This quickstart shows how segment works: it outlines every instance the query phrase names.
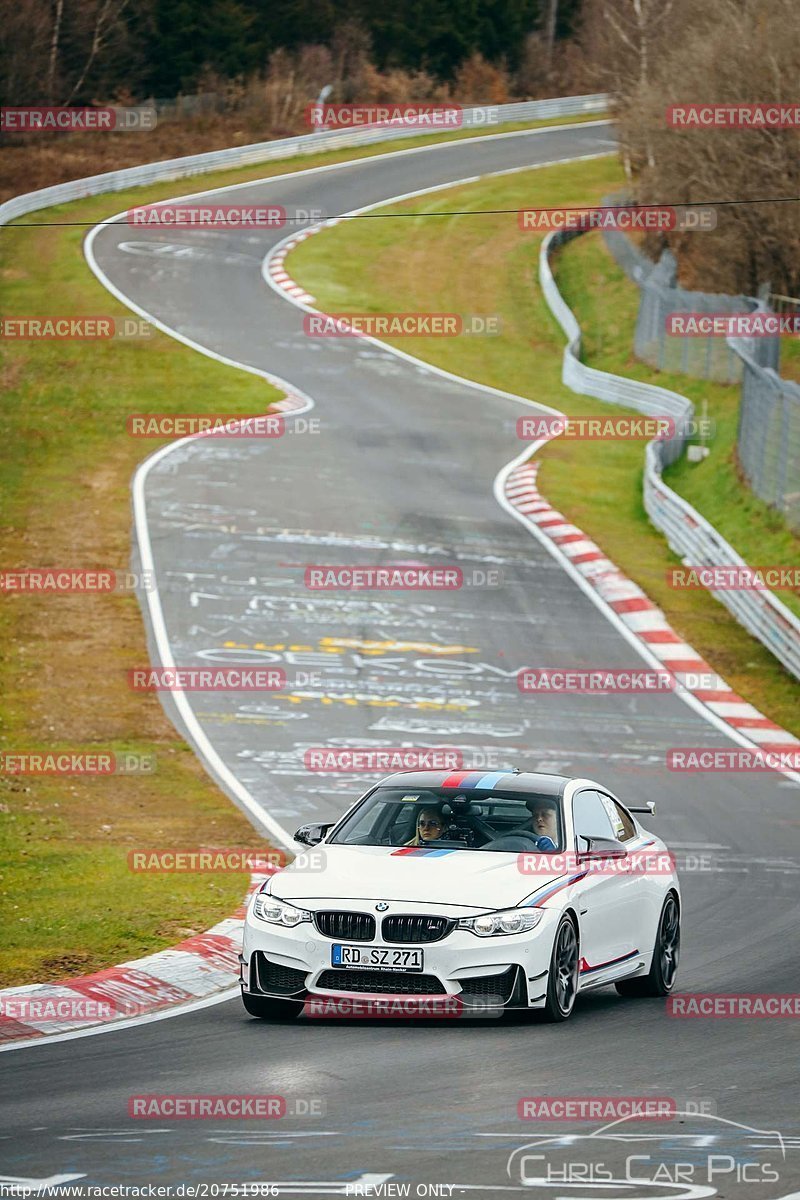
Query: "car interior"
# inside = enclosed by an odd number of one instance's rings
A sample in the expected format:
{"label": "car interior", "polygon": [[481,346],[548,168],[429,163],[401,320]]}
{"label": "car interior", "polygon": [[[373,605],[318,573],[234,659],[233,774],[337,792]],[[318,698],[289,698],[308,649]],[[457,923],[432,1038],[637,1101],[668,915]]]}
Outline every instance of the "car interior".
{"label": "car interior", "polygon": [[535,794],[506,796],[488,792],[484,793],[445,795],[434,789],[418,789],[409,793],[397,788],[385,788],[373,793],[332,840],[352,845],[406,846],[415,842],[418,818],[423,811],[431,810],[442,815],[444,826],[442,836],[423,843],[433,848],[471,849],[515,853],[539,850],[539,840],[532,825],[532,807],[541,804],[552,810],[556,832],[554,852],[562,847],[562,825],[559,802],[555,797]]}

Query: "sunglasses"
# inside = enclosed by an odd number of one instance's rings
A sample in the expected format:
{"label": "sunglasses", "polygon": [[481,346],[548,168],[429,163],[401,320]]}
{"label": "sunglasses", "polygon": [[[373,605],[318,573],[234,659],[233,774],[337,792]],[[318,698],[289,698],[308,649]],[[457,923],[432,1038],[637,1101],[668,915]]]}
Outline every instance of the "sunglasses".
{"label": "sunglasses", "polygon": [[440,821],[436,820],[432,820],[428,821],[424,820],[420,820],[418,823],[418,827],[421,829],[430,828],[441,828],[442,826]]}

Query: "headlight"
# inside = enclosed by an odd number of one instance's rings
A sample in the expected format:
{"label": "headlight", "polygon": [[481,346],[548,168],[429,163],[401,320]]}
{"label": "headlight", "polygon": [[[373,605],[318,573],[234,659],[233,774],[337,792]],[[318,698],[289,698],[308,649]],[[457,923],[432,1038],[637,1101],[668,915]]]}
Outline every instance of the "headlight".
{"label": "headlight", "polygon": [[256,896],[253,907],[253,912],[256,917],[264,921],[286,927],[293,927],[305,921],[311,920],[311,913],[294,906],[263,892],[259,892]]}
{"label": "headlight", "polygon": [[458,921],[457,928],[466,929],[481,937],[516,934],[532,930],[541,922],[545,910],[532,908],[516,908],[464,919]]}

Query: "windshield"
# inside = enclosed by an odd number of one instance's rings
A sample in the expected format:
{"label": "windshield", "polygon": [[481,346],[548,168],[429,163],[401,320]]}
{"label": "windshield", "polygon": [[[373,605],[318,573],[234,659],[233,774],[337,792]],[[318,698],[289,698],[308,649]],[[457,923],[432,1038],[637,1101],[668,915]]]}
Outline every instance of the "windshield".
{"label": "windshield", "polygon": [[553,853],[562,849],[563,830],[559,800],[555,796],[536,793],[469,792],[461,794],[436,788],[420,789],[387,786],[378,788],[363,801],[331,839],[333,844],[492,851],[517,853],[535,850],[545,853]]}

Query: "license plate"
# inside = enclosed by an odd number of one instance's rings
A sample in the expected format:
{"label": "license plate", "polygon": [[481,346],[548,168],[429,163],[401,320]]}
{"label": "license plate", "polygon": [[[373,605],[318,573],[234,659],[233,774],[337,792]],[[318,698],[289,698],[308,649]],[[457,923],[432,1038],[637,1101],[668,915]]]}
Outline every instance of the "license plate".
{"label": "license plate", "polygon": [[352,967],[396,970],[401,971],[423,971],[423,951],[419,949],[400,949],[381,947],[368,947],[334,944],[331,953],[331,966],[336,967]]}

